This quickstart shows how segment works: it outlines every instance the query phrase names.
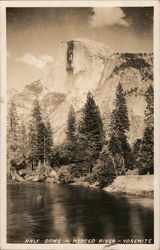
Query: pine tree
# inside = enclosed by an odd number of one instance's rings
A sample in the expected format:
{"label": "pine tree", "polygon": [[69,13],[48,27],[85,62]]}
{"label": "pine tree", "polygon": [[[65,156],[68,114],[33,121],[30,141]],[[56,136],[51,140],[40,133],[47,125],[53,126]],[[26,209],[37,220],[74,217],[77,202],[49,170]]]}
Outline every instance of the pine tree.
{"label": "pine tree", "polygon": [[67,137],[67,143],[73,143],[76,139],[76,117],[74,109],[72,105],[71,104],[70,110],[68,116],[67,133],[66,131]]}
{"label": "pine tree", "polygon": [[7,135],[8,141],[10,144],[10,149],[14,151],[17,149],[17,138],[18,134],[19,120],[18,114],[17,112],[15,102],[14,104],[13,99],[10,104],[9,104],[7,124]]}
{"label": "pine tree", "polygon": [[116,176],[116,171],[114,161],[111,153],[109,150],[107,145],[105,145],[102,150],[99,156],[99,158],[95,166],[94,168],[93,166],[92,178],[93,178],[97,181],[98,181],[100,187],[109,186],[107,185],[111,184]]}
{"label": "pine tree", "polygon": [[147,90],[145,94],[145,97],[147,104],[145,111],[145,121],[147,126],[151,128],[152,126],[153,128],[154,120],[154,98],[153,87],[150,85]]}
{"label": "pine tree", "polygon": [[112,113],[111,120],[112,118],[111,128],[112,130],[117,132],[118,135],[122,133],[123,134],[124,134],[129,131],[129,126],[130,126],[129,122],[128,113],[125,96],[123,92],[123,89],[121,83],[119,83],[117,87],[116,92],[115,108]]}
{"label": "pine tree", "polygon": [[112,130],[111,138],[109,143],[109,147],[113,155],[117,153],[122,155],[124,159],[125,168],[128,169],[132,169],[134,164],[134,160],[131,147],[130,146],[127,140],[127,133],[129,130],[130,125],[129,121],[128,114],[127,106],[125,97],[121,83],[119,83],[117,87],[116,92],[115,108],[112,112],[111,117],[111,132]]}
{"label": "pine tree", "polygon": [[125,174],[125,170],[124,159],[122,149],[122,145],[120,140],[115,132],[113,132],[110,139],[108,147],[109,150],[112,154],[114,160],[115,168],[116,175],[121,175]]}
{"label": "pine tree", "polygon": [[23,164],[25,167],[28,161],[28,141],[26,128],[24,124],[24,123],[23,119],[19,127],[19,135],[20,133],[19,138],[19,153],[21,156],[23,163]]}
{"label": "pine tree", "polygon": [[76,127],[76,117],[75,112],[72,106],[71,105],[70,110],[68,116],[68,121],[66,135],[66,147],[68,158],[68,163],[76,163],[77,146],[77,142]]}
{"label": "pine tree", "polygon": [[41,163],[45,163],[46,159],[45,150],[45,132],[46,134],[44,122],[41,120],[40,120],[37,125],[37,144],[38,158]]}
{"label": "pine tree", "polygon": [[153,164],[154,159],[153,148],[154,147],[153,140],[153,127],[151,128],[147,126],[145,129],[143,138],[139,154],[139,173],[142,174],[147,174],[149,172],[151,174],[153,174],[154,170],[153,169],[154,162]]}
{"label": "pine tree", "polygon": [[44,144],[45,160],[49,161],[47,162],[50,163],[53,152],[53,134],[50,122],[49,121],[48,119],[45,125],[45,133]]}
{"label": "pine tree", "polygon": [[29,138],[30,152],[30,156],[29,156],[31,164],[32,164],[32,168],[35,168],[38,164],[39,160],[42,163],[44,160],[44,140],[45,128],[44,123],[42,120],[41,112],[40,110],[40,106],[38,100],[35,100],[33,109],[32,114],[32,118],[30,122],[29,131]]}
{"label": "pine tree", "polygon": [[32,168],[35,168],[38,164],[39,162],[44,164],[45,166],[46,160],[49,164],[50,162],[53,149],[53,136],[51,126],[49,120],[47,120],[46,125],[44,122],[42,118],[40,107],[40,106],[37,100],[34,102],[34,106],[32,114],[32,118],[30,122],[29,131],[29,136],[28,134],[29,140],[29,152],[30,150],[29,158],[32,165]]}
{"label": "pine tree", "polygon": [[113,156],[118,153],[119,154],[123,153],[122,152],[122,147],[121,142],[118,137],[118,136],[114,130],[113,133],[112,132],[111,136],[108,147],[109,147],[109,149]]}
{"label": "pine tree", "polygon": [[138,159],[141,145],[142,141],[141,139],[137,139],[134,143],[132,147],[133,156],[134,156],[135,165],[137,168]]}
{"label": "pine tree", "polygon": [[7,122],[7,158],[8,172],[14,166],[12,165],[16,166],[16,164],[19,160],[18,150],[19,144],[19,139],[18,141],[19,135],[19,119],[17,111],[16,106],[13,100],[9,103]]}
{"label": "pine tree", "polygon": [[100,112],[98,107],[95,102],[91,92],[88,92],[87,97],[87,99],[83,109],[81,120],[79,126],[79,139],[80,141],[79,146],[80,146],[79,150],[81,150],[81,154],[83,151],[83,159],[85,155],[86,166],[88,164],[89,168],[89,172],[91,171],[94,164],[98,158],[104,144],[104,136],[103,125]]}
{"label": "pine tree", "polygon": [[121,136],[119,138],[121,142],[122,148],[122,153],[124,160],[124,162],[126,170],[129,170],[127,169],[132,170],[134,167],[134,163],[135,163],[134,159],[134,155],[133,154],[132,149],[127,139],[127,136],[125,134],[121,134]]}
{"label": "pine tree", "polygon": [[77,157],[77,162],[80,167],[79,166],[79,170],[81,174],[82,175],[86,175],[88,173],[92,172],[92,169],[95,163],[95,159],[93,157],[96,150],[94,142],[91,141],[85,134],[81,133],[79,133],[78,136],[78,145],[77,152],[78,150]]}
{"label": "pine tree", "polygon": [[151,86],[149,86],[145,94],[145,96],[147,104],[145,112],[145,122],[146,126],[145,128],[143,137],[142,142],[140,147],[138,163],[139,167],[139,173],[141,174],[145,174],[148,172],[152,174],[153,174],[154,170],[154,116],[153,118],[154,112],[154,98],[153,87]]}
{"label": "pine tree", "polygon": [[31,164],[32,168],[32,171],[38,164],[38,160],[39,160],[38,156],[37,143],[37,126],[36,121],[32,118],[29,125],[28,139],[29,141],[29,160]]}

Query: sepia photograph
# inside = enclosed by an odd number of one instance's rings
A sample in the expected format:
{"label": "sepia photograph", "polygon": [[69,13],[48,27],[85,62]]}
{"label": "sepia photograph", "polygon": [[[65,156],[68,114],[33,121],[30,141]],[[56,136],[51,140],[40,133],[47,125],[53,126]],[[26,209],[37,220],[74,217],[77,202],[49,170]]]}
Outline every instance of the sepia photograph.
{"label": "sepia photograph", "polygon": [[3,244],[2,249],[36,249],[57,249],[64,244],[64,249],[95,249],[151,249],[158,250],[158,213],[159,185],[158,181],[160,160],[155,150],[159,148],[160,138],[156,123],[155,110],[159,87],[157,72],[159,52],[156,52],[155,37],[159,32],[156,25],[158,5],[158,1],[147,1],[137,4],[132,1],[102,1],[83,1],[79,3],[67,1],[61,2],[51,1],[46,4],[42,1],[27,1],[21,2],[5,1],[1,13],[3,17],[1,25],[4,39],[1,45],[2,58],[1,65],[2,78],[1,93],[6,93],[1,97],[3,125],[1,121],[1,170],[4,205],[0,212],[4,224],[1,240]]}

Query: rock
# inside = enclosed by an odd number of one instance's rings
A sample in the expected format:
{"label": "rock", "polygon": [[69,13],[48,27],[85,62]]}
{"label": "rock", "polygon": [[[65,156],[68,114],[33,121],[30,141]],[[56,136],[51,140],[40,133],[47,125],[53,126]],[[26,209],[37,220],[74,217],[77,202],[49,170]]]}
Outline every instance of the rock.
{"label": "rock", "polygon": [[41,174],[37,175],[33,176],[33,177],[32,181],[36,182],[40,182],[45,180],[46,178],[44,174]]}
{"label": "rock", "polygon": [[11,171],[10,175],[11,173],[11,179],[17,181],[21,182],[24,181],[24,178],[19,175],[16,171]]}
{"label": "rock", "polygon": [[19,176],[23,176],[22,177],[26,175],[26,170],[24,169],[20,169],[22,170],[18,170],[18,171]]}
{"label": "rock", "polygon": [[48,177],[46,180],[46,182],[51,183],[55,183],[55,178]]}
{"label": "rock", "polygon": [[38,175],[34,176],[33,175],[32,181],[36,182],[40,181],[40,176]]}
{"label": "rock", "polygon": [[25,178],[23,178],[17,174],[16,175],[16,179],[14,179],[20,182],[26,181],[23,179]]}
{"label": "rock", "polygon": [[30,176],[28,175],[25,177],[26,181],[32,181],[34,177],[35,176]]}
{"label": "rock", "polygon": [[57,175],[55,171],[53,170],[52,170],[49,175],[50,177],[55,178],[56,178]]}

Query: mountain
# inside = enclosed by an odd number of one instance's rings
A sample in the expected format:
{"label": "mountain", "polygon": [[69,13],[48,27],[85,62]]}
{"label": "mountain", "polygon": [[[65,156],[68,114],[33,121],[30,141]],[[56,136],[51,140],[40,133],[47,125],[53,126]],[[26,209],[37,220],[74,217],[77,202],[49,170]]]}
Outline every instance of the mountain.
{"label": "mountain", "polygon": [[32,108],[32,104],[34,99],[38,98],[41,104],[44,116],[49,118],[54,132],[54,140],[56,145],[64,141],[65,136],[66,122],[71,103],[78,115],[79,120],[81,110],[86,100],[86,95],[89,90],[93,93],[96,102],[100,109],[104,123],[104,127],[107,135],[109,134],[110,114],[114,107],[115,94],[116,86],[120,81],[123,86],[126,97],[129,114],[130,124],[130,132],[128,135],[130,142],[133,143],[137,138],[141,138],[144,130],[144,112],[146,104],[144,94],[150,84],[153,84],[153,54],[141,53],[114,53],[107,45],[86,39],[81,38],[66,42],[62,42],[59,47],[59,52],[58,57],[54,64],[47,64],[41,77],[39,80],[27,85],[21,93],[15,93],[15,102],[17,106],[19,114],[28,117]]}

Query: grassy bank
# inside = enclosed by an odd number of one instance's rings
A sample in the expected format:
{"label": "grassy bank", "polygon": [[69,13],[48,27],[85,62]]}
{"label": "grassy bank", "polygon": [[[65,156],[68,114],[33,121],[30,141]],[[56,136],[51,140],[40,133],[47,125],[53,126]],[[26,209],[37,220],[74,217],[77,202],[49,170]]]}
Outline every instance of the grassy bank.
{"label": "grassy bank", "polygon": [[[154,175],[140,175],[142,176],[136,175],[126,175],[124,176],[119,176],[114,180],[112,184],[108,186],[103,188],[103,190],[109,193],[117,194],[121,194],[126,195],[140,197],[148,197],[153,198],[154,192]],[[89,184],[87,181],[83,180],[83,178],[79,178],[81,179],[76,179],[78,180],[70,185],[81,185],[87,187],[94,188],[98,188],[98,183]]]}
{"label": "grassy bank", "polygon": [[128,175],[124,176],[118,176],[110,186],[104,188],[105,191],[111,193],[120,193],[128,195],[136,196],[149,197],[153,197],[154,191],[154,175],[140,175],[142,176],[136,175]]}

